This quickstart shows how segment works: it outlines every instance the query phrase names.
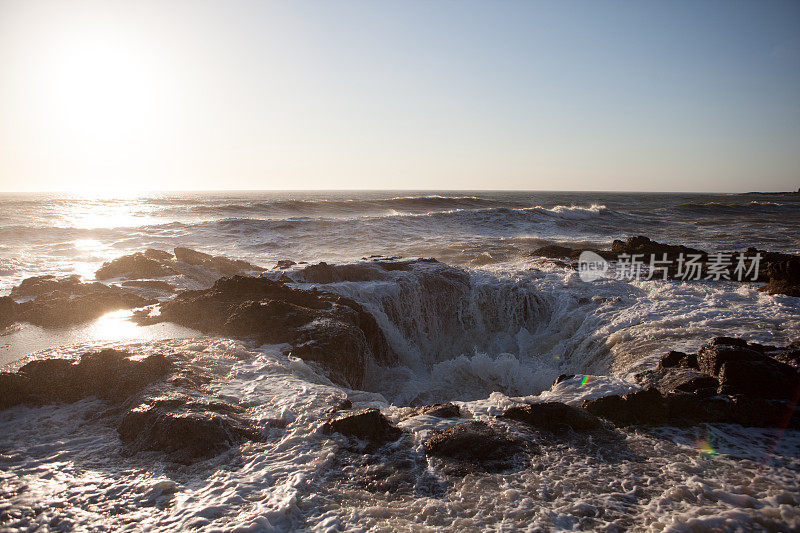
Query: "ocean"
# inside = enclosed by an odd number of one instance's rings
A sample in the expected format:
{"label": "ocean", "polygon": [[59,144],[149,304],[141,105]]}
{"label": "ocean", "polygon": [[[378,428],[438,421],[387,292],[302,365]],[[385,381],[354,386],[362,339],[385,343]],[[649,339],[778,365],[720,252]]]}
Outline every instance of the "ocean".
{"label": "ocean", "polygon": [[[103,262],[148,248],[188,247],[272,268],[277,262],[359,264],[373,257],[433,258],[462,272],[469,283],[456,291],[430,281],[438,272],[398,271],[385,279],[345,280],[322,284],[294,280],[299,288],[317,287],[355,300],[374,317],[400,361],[395,367],[368,366],[362,388],[354,390],[335,384],[316,368],[271,346],[207,335],[168,323],[138,328],[121,312],[89,324],[54,331],[22,324],[0,335],[0,363],[10,370],[33,358],[72,356],[100,347],[124,347],[138,354],[186,352],[213,378],[210,388],[223,397],[235,399],[264,430],[266,441],[239,446],[209,461],[177,468],[152,451],[131,457],[121,453],[115,428],[94,419],[100,401],[92,398],[68,405],[17,407],[0,412],[0,520],[18,529],[176,530],[188,528],[246,531],[289,530],[340,531],[419,529],[722,531],[800,529],[800,431],[745,428],[733,425],[618,430],[631,453],[610,458],[593,448],[560,442],[544,448],[531,465],[511,472],[448,476],[425,463],[422,442],[432,431],[458,422],[410,415],[413,406],[454,401],[472,419],[490,418],[517,401],[557,400],[578,406],[583,399],[635,390],[633,375],[654,366],[668,350],[695,351],[713,337],[721,335],[781,346],[800,338],[800,299],[758,292],[759,283],[606,279],[589,284],[565,263],[531,255],[532,250],[548,244],[608,249],[613,241],[643,234],[658,242],[690,246],[713,252],[758,249],[800,254],[800,196],[667,193],[316,191],[160,193],[121,198],[83,198],[60,194],[5,194],[0,197],[0,296],[29,276],[77,274],[90,281]],[[330,406],[345,397],[358,407],[377,407],[409,434],[410,450],[386,450],[383,460],[343,452],[337,442],[321,434],[318,425]],[[586,377],[551,390],[555,377],[567,373]]]}

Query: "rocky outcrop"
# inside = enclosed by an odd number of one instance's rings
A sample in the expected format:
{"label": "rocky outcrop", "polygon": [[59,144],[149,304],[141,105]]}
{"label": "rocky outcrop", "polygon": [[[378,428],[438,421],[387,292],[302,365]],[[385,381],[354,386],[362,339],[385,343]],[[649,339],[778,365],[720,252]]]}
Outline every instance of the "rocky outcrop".
{"label": "rocky outcrop", "polygon": [[533,251],[531,255],[559,259],[567,258],[577,260],[583,251],[591,251],[610,261],[616,261],[620,255],[624,254],[628,255],[639,254],[647,261],[653,253],[660,261],[665,253],[668,260],[676,261],[680,254],[688,255],[693,254],[700,255],[704,262],[707,258],[707,253],[701,250],[679,245],[670,245],[656,242],[644,236],[634,236],[624,241],[620,240],[613,240],[610,250],[602,250],[590,248],[574,248],[557,245],[546,245]]}
{"label": "rocky outcrop", "polygon": [[434,259],[423,258],[412,260],[392,260],[384,258],[376,258],[369,261],[346,264],[330,264],[323,262],[306,266],[298,272],[299,279],[306,282],[323,284],[349,281],[354,282],[385,280],[390,278],[389,273],[397,271],[407,271],[411,270],[421,263],[439,263]]}
{"label": "rocky outcrop", "polygon": [[590,400],[584,401],[583,408],[593,415],[610,420],[617,424],[623,425],[661,424],[667,421],[668,413],[662,396],[657,389],[647,389],[624,395],[612,395]]}
{"label": "rocky outcrop", "polygon": [[244,410],[239,406],[219,400],[209,400],[198,395],[172,394],[166,396],[150,398],[125,413],[117,430],[127,452],[158,451],[166,453],[168,458],[175,462],[187,464],[212,457],[243,441],[262,441],[264,436],[243,417]]}
{"label": "rocky outcrop", "polygon": [[279,260],[273,268],[273,270],[284,270],[288,269],[297,264],[295,261],[289,260]]}
{"label": "rocky outcrop", "polygon": [[93,396],[115,402],[121,402],[150,384],[161,379],[173,369],[172,363],[161,355],[150,356],[138,361],[129,359],[130,353],[114,350],[105,350],[98,352],[84,354],[78,362],[68,359],[48,359],[32,361],[23,366],[15,373],[0,373],[0,409],[22,404],[41,405],[51,403],[71,403],[86,397]]}
{"label": "rocky outcrop", "polygon": [[105,280],[113,278],[126,278],[130,280],[148,279],[176,275],[182,275],[201,283],[204,287],[220,277],[236,275],[263,271],[263,268],[241,260],[235,260],[222,256],[215,256],[184,247],[176,247],[174,251],[174,255],[164,250],[148,249],[146,251],[120,257],[103,264],[95,273],[98,280]]}
{"label": "rocky outcrop", "polygon": [[794,258],[790,260],[774,262],[767,265],[766,272],[769,281],[767,285],[758,290],[772,294],[781,294],[796,297],[800,297],[800,259]]}
{"label": "rocky outcrop", "polygon": [[800,427],[800,417],[795,409],[800,394],[800,375],[797,368],[781,360],[792,361],[796,359],[794,344],[784,348],[766,346],[731,337],[716,337],[703,346],[695,357],[698,369],[680,364],[693,356],[671,352],[662,358],[658,369],[641,373],[637,377],[644,390],[623,396],[616,395],[585,401],[583,407],[591,413],[621,425],[640,424],[693,424],[707,422],[723,422],[762,427]]}
{"label": "rocky outcrop", "polygon": [[245,418],[245,410],[239,406],[217,398],[205,391],[204,387],[210,379],[179,355],[154,355],[138,360],[132,359],[130,353],[114,350],[86,353],[77,361],[66,359],[50,359],[31,361],[14,373],[0,373],[0,410],[19,405],[40,405],[56,403],[72,403],[92,396],[104,400],[109,408],[98,413],[115,423],[126,453],[157,451],[166,453],[168,459],[185,464],[208,458],[244,441],[260,441],[263,435]]}
{"label": "rocky outcrop", "polygon": [[14,314],[7,315],[14,321],[26,322],[45,327],[61,327],[92,320],[112,311],[142,307],[156,303],[156,300],[147,299],[121,287],[109,286],[96,282],[83,284],[78,276],[57,277],[48,275],[28,278],[11,291],[12,298],[31,298],[15,305],[5,300],[3,304],[9,312]]}
{"label": "rocky outcrop", "polygon": [[[651,257],[658,261],[668,260],[666,275],[668,279],[682,280],[688,275],[686,267],[680,272],[678,260],[682,255],[685,261],[690,258],[698,264],[699,272],[692,271],[690,278],[695,279],[698,274],[702,280],[710,275],[710,265],[715,261],[715,256],[706,251],[681,245],[673,245],[656,242],[645,236],[636,236],[623,240],[613,240],[610,250],[601,250],[589,248],[574,248],[552,244],[541,247],[533,251],[530,255],[558,259],[578,260],[583,251],[592,251],[608,261],[617,262],[624,256],[629,262],[634,255],[645,264],[650,264]],[[767,293],[800,296],[800,257],[783,253],[749,248],[743,253],[748,260],[744,266],[746,270],[753,266],[750,262],[756,255],[760,255],[758,271],[741,271],[742,281],[769,282],[759,290]],[[736,270],[738,263],[738,251],[722,251],[728,254],[729,263],[718,279],[736,280],[740,277]],[[661,279],[665,275],[661,269],[653,273],[656,279]]]}
{"label": "rocky outcrop", "polygon": [[660,358],[658,366],[659,370],[670,368],[678,367],[694,369],[699,369],[697,358],[697,356],[693,354],[688,354],[676,351],[671,351]]}
{"label": "rocky outcrop", "polygon": [[367,360],[371,358],[380,365],[395,364],[396,358],[374,318],[357,303],[341,296],[316,291],[293,288],[282,282],[263,278],[236,276],[218,280],[211,288],[200,291],[185,291],[171,301],[162,304],[159,320],[170,321],[208,333],[255,339],[262,343],[289,343],[292,347],[292,354],[320,365],[334,381],[356,387],[361,385]]}
{"label": "rocky outcrop", "polygon": [[681,254],[685,256],[694,255],[698,255],[702,257],[701,261],[706,261],[709,255],[705,251],[681,245],[670,245],[656,242],[645,236],[631,237],[624,241],[620,240],[613,240],[611,247],[611,252],[617,256],[621,254],[641,254],[645,259],[649,259],[651,255],[655,255],[657,259],[662,259],[665,253],[669,261],[676,261]]}
{"label": "rocky outcrop", "polygon": [[171,256],[168,258],[156,258],[151,254],[147,255],[144,253],[134,253],[134,254],[123,256],[103,264],[96,272],[95,275],[98,280],[103,280],[118,277],[126,277],[132,279],[153,278],[172,275],[177,273],[175,269],[170,265],[171,261]]}
{"label": "rocky outcrop", "polygon": [[323,432],[327,434],[336,433],[366,441],[373,445],[380,445],[397,440],[402,435],[402,431],[390,423],[378,409],[372,408],[353,412],[349,412],[338,416],[324,423],[322,427]]}
{"label": "rocky outcrop", "polygon": [[567,258],[574,259],[578,259],[580,253],[587,249],[578,249],[557,245],[546,245],[536,249],[530,254],[536,256],[545,257],[553,259],[562,259]]}
{"label": "rocky outcrop", "polygon": [[470,421],[453,426],[446,430],[437,430],[422,444],[427,455],[445,459],[456,463],[456,467],[464,473],[478,469],[489,471],[500,471],[512,467],[521,454],[535,452],[535,447],[526,440],[510,435],[506,429],[480,421]]}
{"label": "rocky outcrop", "polygon": [[501,415],[508,419],[520,421],[539,429],[555,432],[571,429],[575,431],[588,431],[597,429],[601,427],[600,420],[585,410],[558,402],[546,402],[541,403],[510,407]]}
{"label": "rocky outcrop", "polygon": [[5,296],[0,298],[0,329],[7,327],[17,321],[18,311],[18,304],[11,297]]}

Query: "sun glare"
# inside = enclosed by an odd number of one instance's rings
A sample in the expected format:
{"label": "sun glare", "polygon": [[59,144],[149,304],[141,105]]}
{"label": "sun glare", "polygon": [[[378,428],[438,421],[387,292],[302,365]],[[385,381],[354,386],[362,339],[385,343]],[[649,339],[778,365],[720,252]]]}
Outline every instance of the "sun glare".
{"label": "sun glare", "polygon": [[63,188],[86,196],[120,195],[152,184],[142,182],[141,169],[161,144],[159,134],[165,114],[163,86],[169,78],[159,66],[157,58],[132,40],[127,43],[123,37],[102,35],[71,36],[49,50],[42,64],[38,86],[49,135],[49,145],[46,149],[60,156],[58,160],[67,161],[72,175],[65,175]]}

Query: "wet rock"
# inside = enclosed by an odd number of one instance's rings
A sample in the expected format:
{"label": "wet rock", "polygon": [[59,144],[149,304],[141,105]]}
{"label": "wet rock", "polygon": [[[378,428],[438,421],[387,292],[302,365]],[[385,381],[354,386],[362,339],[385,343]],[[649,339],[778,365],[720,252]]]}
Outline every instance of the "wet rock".
{"label": "wet rock", "polygon": [[796,369],[800,369],[800,348],[796,349],[790,347],[772,356],[774,359],[781,362],[789,365]]}
{"label": "wet rock", "polygon": [[572,258],[578,258],[575,254],[576,250],[568,247],[556,245],[548,245],[535,249],[530,255],[555,259]]}
{"label": "wet rock", "polygon": [[243,441],[263,441],[263,435],[242,416],[243,409],[238,406],[220,401],[178,394],[173,395],[149,399],[131,409],[124,415],[118,428],[118,434],[128,452],[157,451],[165,452],[172,461],[187,464],[212,457]]}
{"label": "wet rock", "polygon": [[174,252],[177,260],[191,265],[201,266],[207,268],[216,272],[223,276],[228,276],[239,275],[255,271],[263,271],[264,269],[242,260],[236,260],[221,256],[214,256],[184,247],[175,247]]}
{"label": "wet rock", "polygon": [[181,261],[189,264],[200,265],[207,261],[213,260],[214,256],[185,247],[175,247],[174,252],[175,256],[178,261]]}
{"label": "wet rock", "polygon": [[668,415],[667,420],[669,424],[681,426],[702,423],[727,422],[733,422],[734,418],[731,408],[732,404],[729,398],[721,396],[716,396],[716,389],[711,389],[709,395],[678,391],[667,392],[663,397]]}
{"label": "wet rock", "polygon": [[71,292],[79,290],[82,284],[80,276],[76,275],[62,276],[44,275],[42,276],[36,276],[24,279],[18,286],[13,287],[10,294],[12,298],[33,298],[55,292]]}
{"label": "wet rock", "polygon": [[[700,351],[697,356],[698,364],[699,368],[703,373],[715,376],[719,375],[722,366],[725,362],[732,361],[756,361],[765,360],[766,356],[759,352],[748,347],[746,343],[742,344],[738,343],[733,344],[729,342],[724,338],[717,338],[705,345]],[[719,340],[723,339],[724,343]]]}
{"label": "wet rock", "polygon": [[90,396],[94,396],[114,402],[121,402],[150,384],[163,378],[172,368],[172,363],[162,355],[155,355],[139,360],[131,360],[129,353],[110,349],[98,352],[84,354],[77,363],[68,359],[49,359],[32,361],[23,366],[15,373],[0,373],[0,391],[0,408],[7,408],[15,405],[24,404],[71,403]]}
{"label": "wet rock", "polygon": [[800,392],[800,376],[795,368],[770,358],[765,358],[761,360],[728,360],[722,364],[719,376],[720,385],[719,393],[731,395],[739,394],[755,398],[763,398],[795,400]]}
{"label": "wet rock", "polygon": [[575,377],[575,374],[560,374],[554,381],[552,385],[551,384],[551,389],[557,384]]}
{"label": "wet rock", "polygon": [[759,291],[766,292],[770,294],[779,294],[796,297],[800,297],[800,258],[793,258],[791,260],[783,261],[779,261],[767,264],[765,271],[769,281],[767,285],[759,288]]}
{"label": "wet rock", "polygon": [[145,257],[161,261],[168,261],[173,259],[173,254],[167,251],[158,249],[149,248],[144,251]]}
{"label": "wet rock", "polygon": [[155,303],[157,301],[144,298],[120,287],[108,286],[101,283],[82,283],[74,277],[58,278],[51,276],[44,276],[37,278],[28,278],[19,286],[12,290],[12,295],[26,296],[35,295],[34,299],[20,303],[17,307],[17,320],[45,327],[61,327],[92,320],[112,311],[142,307]]}
{"label": "wet rock", "polygon": [[176,272],[168,263],[170,259],[156,259],[143,253],[137,253],[120,257],[104,264],[96,271],[95,275],[98,280],[102,280],[119,277],[126,277],[132,279],[152,278],[166,276],[175,274]]}
{"label": "wet rock", "polygon": [[337,265],[332,265],[325,262],[306,266],[301,272],[302,278],[305,282],[320,283],[325,284],[346,281],[358,282],[387,279],[388,275],[386,270],[382,268],[379,263],[361,263]]}
{"label": "wet rock", "polygon": [[297,263],[291,260],[278,260],[276,266],[272,268],[274,270],[278,269],[283,270],[290,268],[295,265],[297,264]]}
{"label": "wet rock", "polygon": [[452,427],[446,430],[437,430],[422,444],[427,455],[453,460],[470,466],[463,474],[475,467],[491,471],[498,471],[507,469],[515,463],[520,454],[533,451],[533,447],[526,441],[520,438],[513,437],[503,428],[491,425],[481,421],[470,421]]}
{"label": "wet rock", "polygon": [[655,388],[665,395],[670,392],[674,391],[695,393],[701,390],[711,390],[715,395],[719,384],[718,379],[691,368],[681,367],[672,367],[669,368],[646,372],[638,375],[637,379],[644,389]]}
{"label": "wet rock", "polygon": [[261,278],[236,276],[218,280],[210,289],[199,291],[185,291],[171,301],[162,304],[160,320],[170,321],[208,333],[253,338],[262,343],[287,343],[291,345],[293,355],[318,363],[334,381],[356,387],[361,386],[367,359],[371,358],[380,365],[395,364],[396,357],[374,319],[356,302],[336,295],[290,287],[282,282]]}
{"label": "wet rock", "polygon": [[214,256],[184,247],[177,247],[174,255],[164,250],[148,249],[144,252],[140,252],[120,257],[104,264],[95,274],[98,280],[104,280],[114,278],[126,278],[130,280],[146,279],[177,275],[181,275],[199,283],[203,286],[207,286],[220,277],[253,272],[265,270],[245,261],[231,259],[221,256]]}
{"label": "wet rock", "polygon": [[584,402],[584,407],[591,412],[620,424],[642,424],[665,423],[681,425],[714,422],[734,423],[747,426],[766,427],[784,427],[788,423],[797,424],[796,402],[800,393],[800,375],[795,367],[786,363],[796,361],[799,345],[793,344],[783,348],[762,345],[731,337],[716,337],[702,347],[697,357],[700,371],[680,366],[664,366],[663,361],[668,358],[668,365],[685,360],[682,354],[671,353],[664,357],[658,369],[643,372],[637,375],[637,380],[645,390],[635,395],[650,394],[649,401],[632,404],[628,397],[612,396]]}
{"label": "wet rock", "polygon": [[349,413],[343,414],[323,424],[323,432],[327,434],[338,433],[363,440],[375,445],[379,445],[399,439],[402,434],[400,429],[392,425],[378,409],[372,408]]}
{"label": "wet rock", "polygon": [[452,403],[448,403],[444,404],[438,404],[424,407],[423,409],[424,414],[430,416],[447,419],[452,418],[457,418],[461,416],[460,408],[456,405]]}
{"label": "wet rock", "polygon": [[746,340],[738,338],[722,336],[720,336],[712,339],[705,345],[710,347],[717,346],[725,346],[744,347],[749,347],[749,344]]}
{"label": "wet rock", "polygon": [[678,367],[698,369],[699,368],[696,354],[688,354],[676,351],[670,351],[659,359],[658,369],[662,369]]}
{"label": "wet rock", "polygon": [[800,413],[796,408],[796,401],[789,401],[773,399],[748,397],[740,395],[735,395],[728,398],[729,404],[726,422],[739,424],[744,426],[788,428],[800,429]]}
{"label": "wet rock", "polygon": [[645,236],[629,237],[626,241],[616,240],[612,241],[611,252],[618,254],[642,254],[645,261],[649,261],[651,254],[655,255],[658,260],[662,259],[665,253],[668,260],[676,260],[682,253],[684,256],[693,255],[700,255],[704,262],[707,258],[707,254],[705,251],[680,245],[670,245],[656,242]]}
{"label": "wet rock", "polygon": [[537,428],[553,432],[569,429],[577,431],[586,431],[598,429],[602,426],[600,420],[585,410],[557,402],[547,402],[520,406],[515,406],[506,410],[502,416],[509,419],[521,421]]}
{"label": "wet rock", "polygon": [[612,395],[584,401],[582,407],[592,414],[609,420],[619,425],[633,425],[638,424],[647,425],[664,423],[667,419],[667,408],[660,392],[653,388],[623,395]]}
{"label": "wet rock", "polygon": [[11,297],[5,296],[0,298],[0,329],[8,326],[17,321],[18,311],[18,305]]}

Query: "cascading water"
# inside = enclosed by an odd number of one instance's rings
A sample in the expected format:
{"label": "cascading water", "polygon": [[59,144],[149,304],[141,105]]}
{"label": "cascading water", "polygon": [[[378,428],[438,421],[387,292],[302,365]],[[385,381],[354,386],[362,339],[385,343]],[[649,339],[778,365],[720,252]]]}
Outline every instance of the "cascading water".
{"label": "cascading water", "polygon": [[[515,396],[535,394],[548,388],[560,373],[579,372],[606,373],[611,367],[610,355],[604,344],[586,333],[597,328],[598,318],[578,295],[566,291],[561,295],[541,291],[545,278],[534,275],[500,277],[479,271],[470,272],[434,262],[414,262],[390,271],[363,264],[329,266],[320,289],[339,293],[360,302],[375,317],[399,359],[401,365],[390,368],[371,366],[366,388],[383,394],[389,399],[401,404],[429,403],[437,401],[480,399],[496,391]],[[319,281],[312,268],[307,271],[299,271],[292,276],[302,282]]]}

